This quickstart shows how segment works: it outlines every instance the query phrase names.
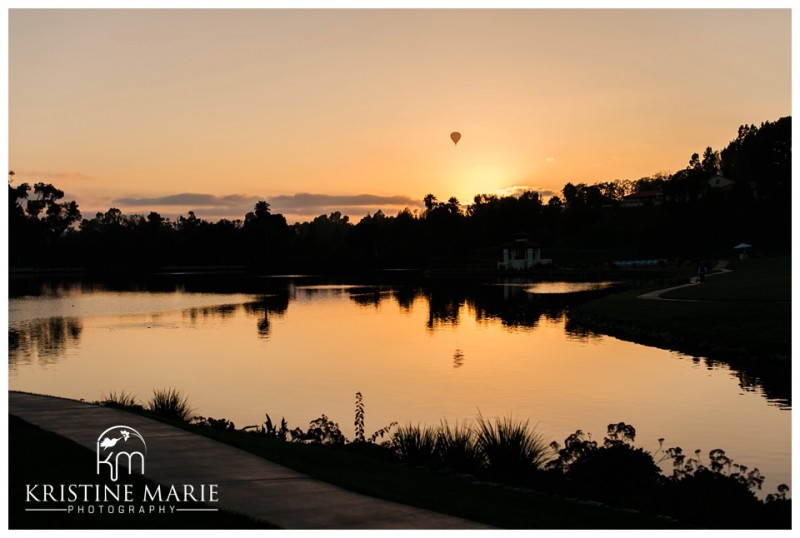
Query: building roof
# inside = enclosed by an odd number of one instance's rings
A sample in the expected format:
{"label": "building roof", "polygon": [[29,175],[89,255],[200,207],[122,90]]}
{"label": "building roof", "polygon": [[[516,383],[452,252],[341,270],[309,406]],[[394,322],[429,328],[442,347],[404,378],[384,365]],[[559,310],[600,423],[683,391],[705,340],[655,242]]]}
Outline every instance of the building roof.
{"label": "building roof", "polygon": [[654,189],[652,190],[642,190],[628,195],[623,198],[628,199],[647,198],[656,197],[661,195],[661,191]]}
{"label": "building roof", "polygon": [[717,188],[724,188],[735,184],[734,181],[719,175],[709,178],[708,183],[710,187]]}

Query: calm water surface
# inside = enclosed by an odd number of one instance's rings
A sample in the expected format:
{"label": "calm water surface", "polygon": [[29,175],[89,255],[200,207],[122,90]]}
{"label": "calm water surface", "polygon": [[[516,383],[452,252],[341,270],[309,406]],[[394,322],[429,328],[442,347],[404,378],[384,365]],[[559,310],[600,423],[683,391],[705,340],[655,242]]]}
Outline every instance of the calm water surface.
{"label": "calm water surface", "polygon": [[282,417],[294,428],[325,414],[340,425],[347,438],[353,438],[354,394],[359,390],[364,395],[367,435],[391,422],[426,424],[498,416],[528,419],[549,440],[561,442],[579,428],[601,442],[609,423],[622,421],[636,426],[636,445],[654,452],[663,436],[665,447],[680,446],[687,453],[722,448],[736,463],[759,468],[766,477],[763,494],[774,492],[779,483],[791,484],[791,412],[787,403],[768,398],[759,386],[742,387],[735,371],[697,358],[567,328],[562,294],[602,288],[598,283],[505,283],[434,289],[413,285],[391,286],[319,283],[306,278],[266,281],[244,293],[194,291],[178,285],[136,289],[84,284],[43,285],[30,292],[13,293],[9,301],[10,348],[9,352],[9,389],[96,400],[113,391],[133,393],[144,403],[156,388],[175,387],[184,392],[199,415],[231,419],[240,427]]}

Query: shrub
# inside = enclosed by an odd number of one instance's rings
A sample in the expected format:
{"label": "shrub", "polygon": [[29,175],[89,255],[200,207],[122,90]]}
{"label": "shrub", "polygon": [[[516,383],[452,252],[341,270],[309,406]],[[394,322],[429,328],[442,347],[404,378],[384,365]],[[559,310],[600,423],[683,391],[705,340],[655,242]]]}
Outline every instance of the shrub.
{"label": "shrub", "polygon": [[705,470],[722,475],[728,476],[738,482],[747,489],[753,491],[761,488],[764,478],[757,468],[750,470],[745,466],[734,463],[725,453],[723,449],[714,449],[709,452],[709,467],[705,466],[700,459],[700,450],[695,451],[696,459],[686,459],[679,447],[667,451],[668,456],[672,458],[674,466],[673,478],[678,479],[689,477]]}
{"label": "shrub", "polygon": [[563,450],[556,442],[551,445],[558,453],[558,457],[550,466],[563,472],[573,493],[600,500],[640,505],[643,499],[650,497],[662,477],[660,469],[649,452],[632,446],[636,433],[634,426],[622,422],[608,425],[607,434],[601,447],[580,429],[567,438]]}
{"label": "shrub", "polygon": [[761,508],[761,503],[747,486],[735,478],[706,468],[702,468],[689,475],[668,481],[664,493],[663,511],[680,519],[710,528],[746,528],[754,524],[763,525],[757,515]]}
{"label": "shrub", "polygon": [[662,477],[660,468],[655,463],[650,453],[638,448],[623,444],[599,448],[582,457],[571,465],[567,476],[572,485],[585,496],[600,500],[618,503],[625,502],[639,506],[643,500],[650,497]]}
{"label": "shrub", "polygon": [[167,418],[188,422],[193,415],[193,409],[189,406],[187,397],[179,391],[175,389],[170,388],[168,389],[154,390],[153,398],[149,401],[147,409],[154,414]]}
{"label": "shrub", "polygon": [[341,445],[345,444],[346,440],[337,423],[330,420],[324,413],[322,416],[310,422],[309,428],[306,433],[300,435],[295,438],[294,433],[300,433],[299,429],[294,431],[292,440],[310,444],[333,445]]}
{"label": "shrub", "polygon": [[564,448],[563,448],[555,441],[550,444],[551,449],[557,453],[558,457],[547,464],[548,467],[558,469],[566,473],[574,462],[579,460],[598,448],[597,442],[592,440],[590,434],[586,434],[582,430],[578,430],[566,438]]}
{"label": "shrub", "polygon": [[196,416],[192,418],[192,423],[198,425],[213,429],[235,431],[236,428],[234,423],[224,418],[217,419],[210,417]]}

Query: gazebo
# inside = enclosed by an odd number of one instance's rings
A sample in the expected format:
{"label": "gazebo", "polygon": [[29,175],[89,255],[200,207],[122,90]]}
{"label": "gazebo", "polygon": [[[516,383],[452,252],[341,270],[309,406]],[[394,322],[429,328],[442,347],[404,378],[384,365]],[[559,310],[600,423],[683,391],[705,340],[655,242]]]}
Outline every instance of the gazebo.
{"label": "gazebo", "polygon": [[498,270],[525,270],[538,265],[547,265],[552,263],[552,259],[545,259],[541,258],[541,248],[540,244],[530,240],[528,232],[519,232],[515,234],[513,242],[502,245],[502,260],[497,263]]}

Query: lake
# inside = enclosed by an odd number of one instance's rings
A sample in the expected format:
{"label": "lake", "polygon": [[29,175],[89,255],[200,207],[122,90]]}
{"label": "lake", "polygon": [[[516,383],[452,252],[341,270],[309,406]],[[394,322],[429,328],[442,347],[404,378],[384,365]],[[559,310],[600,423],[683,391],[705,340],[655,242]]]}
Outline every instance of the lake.
{"label": "lake", "polygon": [[434,425],[486,417],[509,417],[530,421],[547,440],[560,442],[579,428],[601,443],[609,423],[625,422],[636,427],[636,445],[655,453],[664,437],[664,448],[679,446],[688,454],[720,448],[738,464],[759,468],[766,477],[763,493],[773,493],[781,482],[791,486],[791,411],[788,402],[767,395],[760,385],[740,382],[745,377],[723,364],[591,333],[566,323],[569,305],[600,292],[614,283],[506,282],[436,284],[402,276],[390,285],[380,281],[341,282],[329,279],[299,276],[241,279],[231,276],[211,280],[184,275],[167,275],[149,282],[117,283],[14,281],[10,283],[8,388],[94,401],[112,392],[134,394],[144,404],[156,389],[172,387],[184,392],[198,415],[233,420],[238,427],[263,423],[267,412],[274,422],[284,416],[291,427],[302,427],[323,414],[339,424],[345,436],[352,440],[356,391],[364,395],[366,435],[393,422]]}

